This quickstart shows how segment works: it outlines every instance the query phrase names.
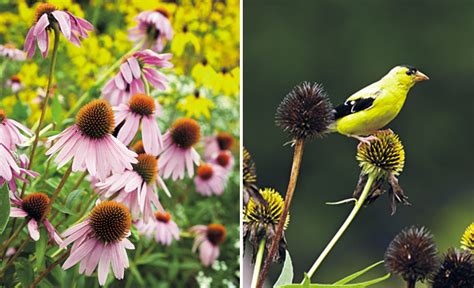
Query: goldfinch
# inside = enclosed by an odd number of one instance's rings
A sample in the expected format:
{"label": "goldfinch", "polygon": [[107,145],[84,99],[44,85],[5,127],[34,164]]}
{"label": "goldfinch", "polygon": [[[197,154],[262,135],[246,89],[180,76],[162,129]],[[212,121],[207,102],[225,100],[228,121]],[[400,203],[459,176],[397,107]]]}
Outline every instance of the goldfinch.
{"label": "goldfinch", "polygon": [[332,130],[344,135],[355,138],[362,142],[368,142],[376,138],[374,136],[364,137],[382,128],[392,121],[398,114],[403,106],[408,93],[415,83],[427,80],[430,78],[415,68],[415,67],[407,65],[393,67],[382,79],[366,87],[352,95],[342,104],[335,108],[335,120]]}

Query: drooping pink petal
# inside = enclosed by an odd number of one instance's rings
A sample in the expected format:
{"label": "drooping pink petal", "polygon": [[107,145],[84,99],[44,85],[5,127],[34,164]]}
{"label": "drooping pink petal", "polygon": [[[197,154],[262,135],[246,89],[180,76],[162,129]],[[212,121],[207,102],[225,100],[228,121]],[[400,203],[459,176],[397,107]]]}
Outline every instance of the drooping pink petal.
{"label": "drooping pink petal", "polygon": [[38,228],[38,224],[36,220],[34,219],[30,219],[27,226],[28,226],[28,230],[31,237],[34,241],[35,241],[39,240],[40,236],[40,234]]}
{"label": "drooping pink petal", "polygon": [[53,17],[58,21],[60,30],[66,38],[66,39],[70,40],[71,34],[71,23],[68,14],[62,11],[57,10],[52,12]]}
{"label": "drooping pink petal", "polygon": [[27,216],[29,214],[22,209],[21,208],[11,207],[10,210],[10,217],[18,217],[22,218]]}

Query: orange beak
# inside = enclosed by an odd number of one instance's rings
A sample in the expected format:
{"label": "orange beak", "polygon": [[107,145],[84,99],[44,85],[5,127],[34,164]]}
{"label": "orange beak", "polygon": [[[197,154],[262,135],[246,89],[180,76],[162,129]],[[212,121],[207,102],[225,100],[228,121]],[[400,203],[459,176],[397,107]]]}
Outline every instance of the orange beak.
{"label": "orange beak", "polygon": [[415,74],[415,79],[414,77],[415,82],[419,82],[427,80],[429,80],[429,77],[421,72],[419,71],[418,70]]}

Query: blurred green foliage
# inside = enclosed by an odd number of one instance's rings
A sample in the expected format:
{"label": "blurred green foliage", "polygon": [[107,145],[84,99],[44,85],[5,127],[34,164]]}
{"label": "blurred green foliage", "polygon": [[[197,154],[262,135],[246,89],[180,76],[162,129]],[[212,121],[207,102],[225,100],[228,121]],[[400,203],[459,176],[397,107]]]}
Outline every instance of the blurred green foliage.
{"label": "blurred green foliage", "polygon": [[[282,145],[289,140],[286,134],[274,125],[274,113],[279,103],[293,86],[303,81],[316,81],[324,85],[334,105],[340,104],[351,94],[380,78],[397,64],[412,64],[432,79],[413,88],[401,113],[390,125],[403,141],[407,157],[405,168],[399,179],[413,206],[400,207],[394,216],[390,216],[389,203],[386,195],[362,211],[314,276],[312,281],[328,283],[362,267],[382,259],[389,242],[403,227],[413,225],[426,226],[433,232],[442,253],[450,246],[459,246],[459,240],[465,228],[473,221],[474,185],[474,96],[472,82],[474,75],[474,2],[469,0],[437,1],[318,0],[314,1],[295,0],[291,1],[244,1],[244,144],[249,150],[257,164],[258,182],[261,187],[272,186],[284,194],[289,176],[292,154],[291,147]],[[356,141],[336,134],[306,144],[302,168],[291,211],[291,220],[286,236],[295,267],[295,280],[299,281],[347,216],[351,206],[328,206],[323,203],[350,197],[357,182],[359,170],[355,159]],[[376,287],[399,287],[401,282],[397,276]],[[270,278],[273,284],[279,274],[281,266],[275,265]]]}

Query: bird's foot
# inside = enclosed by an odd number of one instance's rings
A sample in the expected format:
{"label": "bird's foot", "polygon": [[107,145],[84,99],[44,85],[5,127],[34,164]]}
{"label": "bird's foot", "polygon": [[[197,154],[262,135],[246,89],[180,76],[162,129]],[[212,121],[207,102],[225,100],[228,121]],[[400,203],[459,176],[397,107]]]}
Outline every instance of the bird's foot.
{"label": "bird's foot", "polygon": [[358,148],[360,148],[360,147],[363,143],[366,144],[370,145],[372,141],[377,141],[380,139],[372,135],[365,137],[354,135],[350,136],[360,141],[359,145],[358,143]]}

